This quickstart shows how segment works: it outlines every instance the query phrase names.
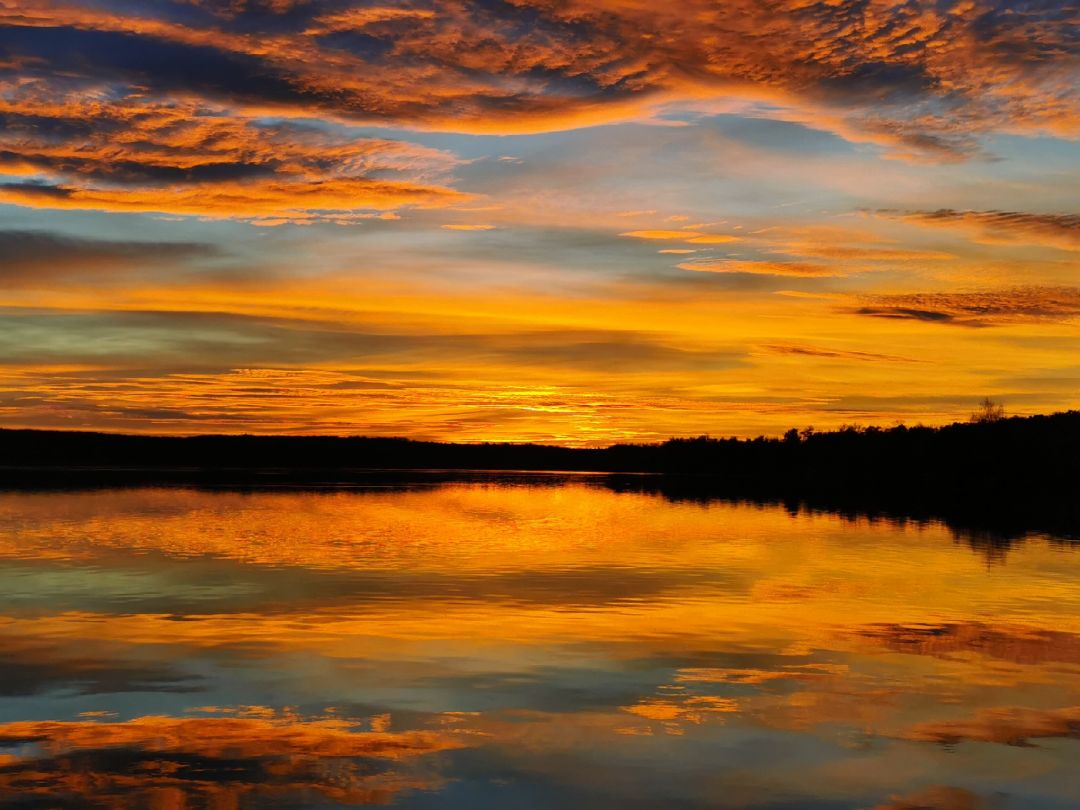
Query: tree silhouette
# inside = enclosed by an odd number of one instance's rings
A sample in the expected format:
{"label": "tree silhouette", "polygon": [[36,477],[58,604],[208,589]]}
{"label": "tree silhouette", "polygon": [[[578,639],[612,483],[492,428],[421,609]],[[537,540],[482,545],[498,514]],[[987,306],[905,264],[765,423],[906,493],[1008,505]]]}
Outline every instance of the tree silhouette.
{"label": "tree silhouette", "polygon": [[983,424],[997,422],[1005,418],[1005,410],[1003,404],[997,402],[987,397],[979,404],[979,409],[971,414],[970,422]]}

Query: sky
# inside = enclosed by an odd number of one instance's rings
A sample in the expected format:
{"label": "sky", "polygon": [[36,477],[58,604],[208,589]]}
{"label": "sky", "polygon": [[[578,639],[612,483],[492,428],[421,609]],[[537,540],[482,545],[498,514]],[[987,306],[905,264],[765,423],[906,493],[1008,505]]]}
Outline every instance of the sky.
{"label": "sky", "polygon": [[1015,415],[1080,407],[1080,4],[1067,1],[693,0],[409,0],[0,0],[0,426],[162,433],[304,433],[390,435],[453,441],[533,441],[589,446],[691,435],[776,435],[793,426],[936,424],[965,419],[986,395]]}

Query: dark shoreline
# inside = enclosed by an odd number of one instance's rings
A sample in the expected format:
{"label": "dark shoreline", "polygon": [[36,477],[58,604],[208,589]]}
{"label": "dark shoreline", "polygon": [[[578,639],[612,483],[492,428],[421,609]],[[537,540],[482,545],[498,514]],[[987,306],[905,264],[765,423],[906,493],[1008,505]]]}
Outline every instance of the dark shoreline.
{"label": "dark shoreline", "polygon": [[1080,543],[1080,499],[1057,496],[1010,498],[927,498],[905,493],[831,492],[824,488],[809,492],[780,491],[700,474],[514,470],[293,469],[179,468],[0,467],[0,493],[105,492],[128,489],[169,488],[227,492],[388,492],[466,484],[541,486],[585,485],[619,493],[635,493],[661,497],[673,503],[748,505],[764,508],[783,508],[790,514],[831,514],[848,521],[888,522],[900,526],[945,525],[958,542],[963,542],[992,560],[1002,558],[1010,547],[1031,537],[1044,536],[1056,542]]}
{"label": "dark shoreline", "polygon": [[808,510],[901,521],[940,521],[962,532],[980,532],[1008,539],[1039,532],[1063,538],[1080,538],[1080,410],[1056,414],[956,424],[940,427],[850,428],[831,432],[791,431],[782,438],[724,439],[701,437],[641,445],[626,444],[594,449],[512,444],[464,445],[369,437],[235,436],[166,437],[56,431],[0,430],[0,490],[37,491],[162,486],[222,489],[412,487],[462,481],[556,483],[573,480],[618,491],[646,492],[677,501],[778,504],[792,511]]}

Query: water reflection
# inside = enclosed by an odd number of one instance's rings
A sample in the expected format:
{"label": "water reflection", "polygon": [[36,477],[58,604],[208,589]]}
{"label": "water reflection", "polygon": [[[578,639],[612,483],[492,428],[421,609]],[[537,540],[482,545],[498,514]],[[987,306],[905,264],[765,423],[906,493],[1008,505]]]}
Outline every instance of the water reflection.
{"label": "water reflection", "polygon": [[[222,710],[235,716],[220,718],[179,718],[146,716],[120,723],[96,718],[70,722],[43,721],[13,722],[0,726],[0,743],[22,750],[0,760],[0,789],[26,800],[35,793],[54,801],[61,796],[112,807],[184,807],[192,800],[213,808],[239,807],[243,800],[307,795],[344,804],[390,804],[401,790],[436,790],[443,782],[436,772],[404,773],[397,770],[396,763],[462,746],[469,741],[464,736],[433,732],[355,731],[355,721],[335,718],[304,720],[258,707]],[[379,726],[378,717],[369,724]]]}
{"label": "water reflection", "polygon": [[354,490],[249,492],[146,489],[0,494],[0,801],[30,807],[318,807],[381,804],[409,807],[723,807],[878,808],[1071,807],[1080,801],[1072,769],[1080,749],[1080,589],[1074,545],[1051,537],[1031,537],[994,561],[938,524],[856,520],[802,510],[669,498],[643,491],[615,492],[585,481],[536,486],[524,479]]}

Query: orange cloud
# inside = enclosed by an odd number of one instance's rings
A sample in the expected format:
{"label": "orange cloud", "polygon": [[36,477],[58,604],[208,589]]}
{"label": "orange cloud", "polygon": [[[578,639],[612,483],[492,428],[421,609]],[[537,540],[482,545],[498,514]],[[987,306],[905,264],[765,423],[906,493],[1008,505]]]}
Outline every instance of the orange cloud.
{"label": "orange cloud", "polygon": [[694,236],[686,241],[695,244],[726,244],[740,241],[739,237],[729,235],[713,234],[703,234]]}
{"label": "orange cloud", "polygon": [[788,355],[817,357],[841,360],[854,360],[870,362],[885,362],[918,363],[925,361],[893,355],[859,351],[833,349],[829,349],[813,346],[785,344],[768,344],[762,347],[771,352]]}
{"label": "orange cloud", "polygon": [[693,238],[702,237],[704,234],[692,231],[655,229],[653,230],[638,230],[621,233],[620,236],[651,240],[684,240],[689,241]]}
{"label": "orange cloud", "polygon": [[316,17],[312,24],[304,33],[315,36],[344,31],[359,31],[376,24],[390,22],[432,20],[437,14],[431,9],[385,6],[349,8],[343,11]]}
{"label": "orange cloud", "polygon": [[889,247],[837,245],[812,242],[792,242],[784,245],[776,252],[803,257],[874,262],[898,262],[902,263],[932,261],[942,261],[955,258],[950,254],[939,251],[917,250]]}
{"label": "orange cloud", "polygon": [[[68,185],[0,184],[0,201],[32,207],[60,209],[83,209],[114,212],[155,212],[216,218],[263,218],[255,224],[271,225],[319,220],[348,222],[340,216],[354,208],[377,209],[395,208],[410,205],[431,205],[446,199],[456,201],[464,196],[447,190],[360,179],[343,179],[335,181],[302,182],[224,183],[198,187],[170,186],[134,190],[86,189]],[[311,210],[331,209],[329,213],[312,215]]]}
{"label": "orange cloud", "polygon": [[439,206],[467,199],[467,195],[429,181],[444,177],[458,162],[446,152],[392,140],[335,136],[309,126],[258,123],[220,110],[209,112],[191,103],[148,102],[136,93],[112,101],[84,100],[73,94],[53,97],[48,87],[30,81],[12,94],[0,95],[0,114],[7,124],[0,134],[0,172],[30,176],[26,181],[0,183],[0,201],[34,207],[133,212],[144,211],[213,217],[263,217],[262,225],[288,221],[354,221],[358,217],[376,216],[363,210],[385,211],[406,206]]}
{"label": "orange cloud", "polygon": [[727,260],[702,260],[681,263],[676,266],[684,270],[709,273],[745,273],[759,275],[782,276],[809,278],[824,278],[848,275],[843,269],[832,266],[795,262]]}
{"label": "orange cloud", "polygon": [[[847,226],[768,227],[750,231],[744,236],[661,229],[624,232],[621,236],[655,240],[676,240],[705,245],[745,242],[755,249],[768,255],[778,255],[794,259],[703,259],[675,265],[681,269],[699,272],[799,277],[808,278],[844,277],[886,268],[890,265],[917,266],[926,262],[939,262],[956,258],[950,254],[939,251],[915,249],[883,243],[882,237],[866,229]],[[668,254],[693,253],[694,249],[668,249],[659,252]]]}
{"label": "orange cloud", "polygon": [[[646,229],[619,233],[620,236],[645,240],[668,241],[681,241],[691,244],[726,244],[741,241],[740,237],[730,235],[706,233],[690,230]],[[691,253],[695,250],[689,249],[681,251],[668,250],[660,252],[675,253],[680,252]]]}
{"label": "orange cloud", "polygon": [[[951,160],[978,152],[980,137],[991,132],[1047,133],[1074,138],[1080,131],[1080,106],[1073,88],[1077,59],[1067,11],[1044,6],[1021,15],[965,1],[870,5],[848,0],[817,6],[796,0],[740,0],[722,5],[700,0],[663,8],[608,0],[528,0],[491,6],[460,1],[396,3],[323,14],[315,3],[203,4],[215,14],[213,26],[155,18],[151,6],[139,14],[118,14],[73,0],[9,0],[0,6],[0,26],[116,35],[169,45],[176,59],[220,58],[232,71],[212,79],[190,77],[188,93],[254,110],[470,132],[535,132],[652,117],[666,106],[703,108],[744,103],[752,115],[785,118],[832,131],[851,140],[874,142],[902,157]],[[37,50],[28,45],[18,51],[28,57],[45,56],[55,76],[74,75],[61,48]],[[328,34],[359,31],[378,48],[360,48]],[[151,94],[173,88],[170,82],[141,75]],[[102,56],[102,76],[124,74]],[[281,25],[286,9],[292,25]],[[92,60],[80,70],[94,72]]]}

